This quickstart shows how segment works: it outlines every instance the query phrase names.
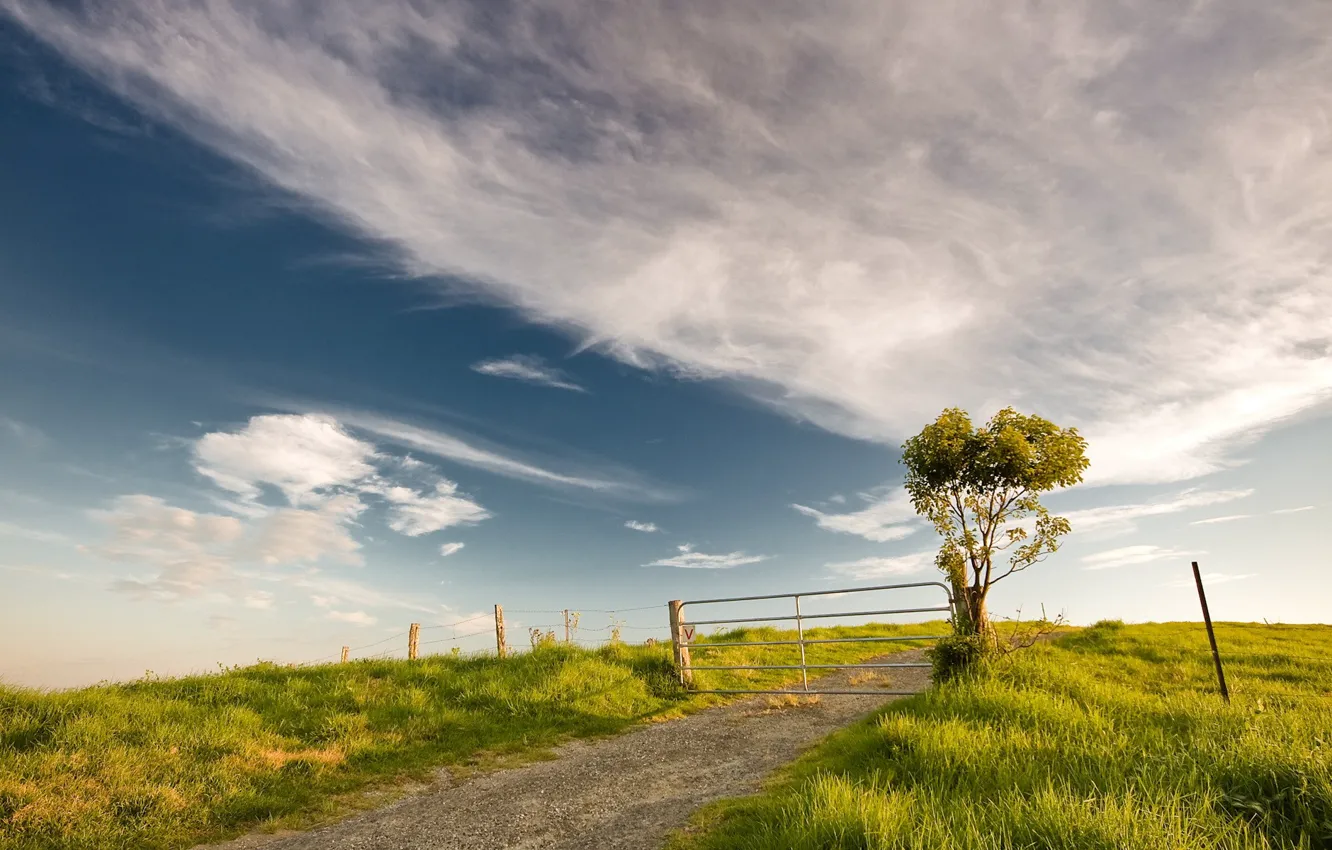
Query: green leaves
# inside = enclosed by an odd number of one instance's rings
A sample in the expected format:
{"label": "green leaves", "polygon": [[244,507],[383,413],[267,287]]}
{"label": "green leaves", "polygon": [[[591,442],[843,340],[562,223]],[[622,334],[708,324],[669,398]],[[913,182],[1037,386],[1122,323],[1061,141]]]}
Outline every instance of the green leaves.
{"label": "green leaves", "polygon": [[965,411],[951,407],[905,443],[903,461],[908,467],[907,487],[913,498],[929,499],[937,491],[956,490],[983,493],[1003,489],[1041,492],[1078,483],[1089,463],[1085,456],[1086,442],[1074,428],[1062,429],[1039,416],[1019,414],[1010,407],[999,411],[981,428],[974,427]]}

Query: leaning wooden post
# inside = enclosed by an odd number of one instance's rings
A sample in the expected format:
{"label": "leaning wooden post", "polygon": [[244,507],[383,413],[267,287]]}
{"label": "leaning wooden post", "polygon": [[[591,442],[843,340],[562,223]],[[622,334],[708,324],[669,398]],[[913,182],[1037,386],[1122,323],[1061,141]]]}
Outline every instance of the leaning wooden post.
{"label": "leaning wooden post", "polygon": [[347,663],[349,654],[350,648],[349,646],[343,645],[341,652],[341,663]]}
{"label": "leaning wooden post", "polygon": [[1221,662],[1203,586],[1198,563],[1192,561],[1192,568],[1198,592],[1219,683],[1220,691],[1224,701],[1229,703],[1229,696]]}
{"label": "leaning wooden post", "polygon": [[674,661],[679,673],[681,683],[687,687],[691,687],[693,683],[691,666],[690,651],[684,633],[684,625],[681,614],[682,600],[673,600],[668,603],[668,608],[673,648]]}
{"label": "leaning wooden post", "polygon": [[418,656],[418,649],[419,633],[420,623],[411,623],[409,631],[408,652],[408,656],[409,660],[416,660]]}
{"label": "leaning wooden post", "polygon": [[505,637],[505,631],[502,606],[495,603],[494,610],[495,627],[497,650],[498,658],[504,658],[506,650]]}
{"label": "leaning wooden post", "polygon": [[563,609],[564,637],[564,642],[567,644],[571,642],[570,625],[570,614],[568,609]]}

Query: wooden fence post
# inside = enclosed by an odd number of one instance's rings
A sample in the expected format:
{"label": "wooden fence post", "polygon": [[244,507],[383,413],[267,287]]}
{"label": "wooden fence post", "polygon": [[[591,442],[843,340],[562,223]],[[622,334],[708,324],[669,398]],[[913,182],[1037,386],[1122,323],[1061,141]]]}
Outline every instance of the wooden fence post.
{"label": "wooden fence post", "polygon": [[420,623],[411,623],[409,629],[408,656],[409,660],[416,660],[418,656],[418,649],[419,633]]}
{"label": "wooden fence post", "polygon": [[681,683],[687,687],[693,685],[690,651],[683,633],[684,624],[681,615],[682,600],[673,600],[668,603],[668,609],[672,638],[674,661],[679,672]]}
{"label": "wooden fence post", "polygon": [[1191,563],[1199,596],[1219,684],[1221,695],[1226,703],[1230,702],[1229,696],[1208,607],[1199,568],[1197,561]]}
{"label": "wooden fence post", "polygon": [[347,663],[349,654],[350,648],[349,646],[343,645],[341,652],[341,663]]}
{"label": "wooden fence post", "polygon": [[563,609],[564,635],[564,642],[567,644],[571,642],[570,625],[570,615],[568,609]]}
{"label": "wooden fence post", "polygon": [[504,658],[506,653],[505,634],[505,629],[503,615],[503,610],[501,604],[495,604],[494,609],[495,628],[497,649],[498,658]]}

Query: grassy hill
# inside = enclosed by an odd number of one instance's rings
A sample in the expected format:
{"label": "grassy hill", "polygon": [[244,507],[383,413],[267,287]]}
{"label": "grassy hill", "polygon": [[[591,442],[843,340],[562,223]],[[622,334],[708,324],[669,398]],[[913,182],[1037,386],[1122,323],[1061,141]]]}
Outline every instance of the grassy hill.
{"label": "grassy hill", "polygon": [[946,686],[894,704],[870,720],[832,737],[787,772],[766,794],[713,807],[698,817],[695,831],[676,837],[675,850],[731,850],[1015,848],[1214,850],[1221,848],[1332,848],[1332,626],[1219,624],[1217,630],[1233,701],[1228,707],[1219,698],[1205,633],[1199,623],[1129,625],[1107,622],[1020,654],[978,680]]}
{"label": "grassy hill", "polygon": [[[270,664],[171,680],[151,680],[49,693],[0,686],[0,848],[179,848],[264,827],[301,825],[384,800],[364,791],[426,776],[441,765],[467,769],[542,755],[566,739],[611,734],[636,723],[696,709],[719,698],[683,694],[675,683],[668,646],[613,646],[594,651],[555,646],[505,659],[432,657],[413,662],[388,660],[293,668]],[[709,653],[712,664],[795,663],[795,648],[718,648]],[[840,662],[908,647],[908,643],[829,644],[810,649],[810,663]],[[810,630],[810,637],[941,633],[944,623]],[[789,672],[707,673],[713,686],[771,686],[789,680]],[[795,633],[742,629],[711,640],[792,639]]]}

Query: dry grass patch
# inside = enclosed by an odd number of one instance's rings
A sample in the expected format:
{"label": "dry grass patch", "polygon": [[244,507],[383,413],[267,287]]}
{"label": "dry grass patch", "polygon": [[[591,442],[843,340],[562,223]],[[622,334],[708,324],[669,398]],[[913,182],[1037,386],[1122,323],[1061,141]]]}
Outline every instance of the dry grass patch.
{"label": "dry grass patch", "polygon": [[790,694],[781,694],[767,697],[762,700],[761,705],[743,712],[745,717],[764,716],[787,711],[813,707],[820,703],[821,697],[817,695],[806,696]]}

